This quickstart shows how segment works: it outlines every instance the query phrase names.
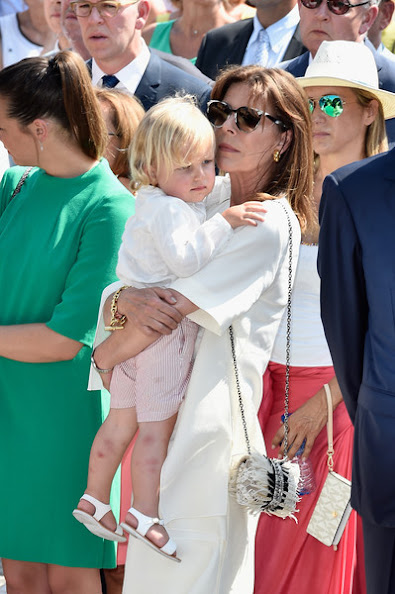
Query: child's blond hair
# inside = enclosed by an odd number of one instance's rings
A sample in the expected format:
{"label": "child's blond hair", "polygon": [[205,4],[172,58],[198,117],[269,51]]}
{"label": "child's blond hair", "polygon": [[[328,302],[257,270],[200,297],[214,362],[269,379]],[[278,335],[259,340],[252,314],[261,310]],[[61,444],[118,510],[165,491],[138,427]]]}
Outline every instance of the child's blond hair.
{"label": "child's blond hair", "polygon": [[142,185],[156,185],[155,174],[159,166],[169,175],[174,168],[188,166],[193,156],[207,149],[215,146],[215,139],[212,126],[196,105],[196,101],[193,96],[188,96],[167,98],[161,101],[146,113],[137,128],[130,149],[130,166],[132,181],[135,187]]}

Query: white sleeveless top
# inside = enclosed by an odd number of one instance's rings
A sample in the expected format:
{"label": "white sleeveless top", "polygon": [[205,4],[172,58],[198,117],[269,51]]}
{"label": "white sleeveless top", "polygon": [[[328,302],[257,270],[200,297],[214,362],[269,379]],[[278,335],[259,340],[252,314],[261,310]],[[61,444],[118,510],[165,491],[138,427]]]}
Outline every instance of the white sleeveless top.
{"label": "white sleeveless top", "polygon": [[2,50],[3,68],[19,61],[24,58],[38,56],[41,54],[43,47],[33,43],[26,38],[20,30],[16,14],[9,14],[0,18],[0,29]]}
{"label": "white sleeveless top", "polygon": [[[317,262],[318,246],[301,244],[300,248],[299,257],[292,296],[291,333],[290,364],[294,366],[314,367],[319,366],[332,366],[332,361],[326,340],[320,314],[320,280],[317,270]],[[286,341],[286,312],[285,312],[278,331],[270,360],[277,363],[285,364]]]}

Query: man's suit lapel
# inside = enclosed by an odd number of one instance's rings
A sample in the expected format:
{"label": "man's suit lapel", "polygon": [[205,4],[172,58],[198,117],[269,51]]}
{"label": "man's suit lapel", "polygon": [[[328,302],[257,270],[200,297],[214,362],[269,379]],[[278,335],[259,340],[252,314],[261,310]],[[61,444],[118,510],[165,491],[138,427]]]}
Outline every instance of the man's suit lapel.
{"label": "man's suit lapel", "polygon": [[301,39],[300,32],[300,28],[298,24],[293,35],[284,55],[283,60],[284,61],[291,59],[301,54],[307,50],[303,44]]}
{"label": "man's suit lapel", "polygon": [[90,76],[92,79],[92,58],[91,58],[85,62]]}
{"label": "man's suit lapel", "polygon": [[309,54],[308,50],[306,52],[287,63],[282,63],[284,68],[294,76],[296,77],[300,77],[304,76],[309,63]]}
{"label": "man's suit lapel", "polygon": [[253,32],[253,18],[247,19],[242,23],[246,26],[242,27],[235,37],[232,43],[231,50],[228,55],[227,62],[229,64],[241,64],[243,59],[246,48],[249,40]]}
{"label": "man's suit lapel", "polygon": [[150,60],[143,76],[136,90],[135,94],[141,102],[146,111],[155,104],[157,103],[157,90],[161,82],[161,68],[160,59],[151,53]]}

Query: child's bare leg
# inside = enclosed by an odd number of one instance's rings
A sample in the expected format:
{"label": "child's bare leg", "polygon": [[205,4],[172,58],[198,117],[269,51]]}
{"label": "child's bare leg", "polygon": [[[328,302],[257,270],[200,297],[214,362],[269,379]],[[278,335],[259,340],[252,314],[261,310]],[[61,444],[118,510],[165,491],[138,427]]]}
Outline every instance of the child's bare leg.
{"label": "child's bare leg", "polygon": [[[139,424],[139,433],[134,447],[131,464],[132,472],[133,506],[142,513],[150,517],[158,517],[160,474],[162,466],[167,454],[168,444],[178,415],[174,415],[167,420],[155,422],[145,422]],[[147,536],[156,546],[161,547],[168,541],[169,537],[164,527],[156,524],[148,531]],[[138,522],[132,514],[128,513],[125,519],[126,523],[136,529]]]}
{"label": "child's bare leg", "polygon": [[[104,503],[109,503],[111,486],[116,471],[129,444],[137,431],[136,409],[134,408],[111,409],[109,414],[97,433],[92,446],[90,455],[87,487],[85,492]],[[112,512],[108,512],[100,522],[110,530],[115,531],[117,524]],[[77,507],[81,510],[93,515],[95,510],[93,505],[85,500],[80,500]]]}

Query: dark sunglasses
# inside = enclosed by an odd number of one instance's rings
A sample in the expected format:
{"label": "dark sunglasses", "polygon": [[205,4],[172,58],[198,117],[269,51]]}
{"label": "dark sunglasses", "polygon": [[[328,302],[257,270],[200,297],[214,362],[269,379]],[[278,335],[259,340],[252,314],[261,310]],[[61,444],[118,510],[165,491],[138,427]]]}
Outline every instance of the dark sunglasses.
{"label": "dark sunglasses", "polygon": [[319,100],[315,99],[309,98],[309,108],[311,113],[313,113],[317,102],[322,112],[331,117],[335,118],[339,116],[343,113],[345,101],[341,97],[337,95],[324,95]]}
{"label": "dark sunglasses", "polygon": [[212,100],[208,102],[207,109],[207,117],[210,123],[216,128],[221,128],[233,113],[234,114],[236,126],[240,130],[248,133],[254,131],[260,122],[263,116],[267,118],[275,124],[287,130],[287,126],[280,120],[263,111],[244,106],[233,110],[226,102],[217,100]]}
{"label": "dark sunglasses", "polygon": [[[345,15],[351,8],[365,5],[369,4],[370,0],[355,4],[352,4],[346,0],[345,1],[339,0],[326,0],[327,7],[333,14],[338,15]],[[303,6],[309,9],[313,9],[318,8],[321,4],[323,0],[300,0]]]}

